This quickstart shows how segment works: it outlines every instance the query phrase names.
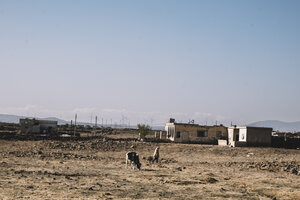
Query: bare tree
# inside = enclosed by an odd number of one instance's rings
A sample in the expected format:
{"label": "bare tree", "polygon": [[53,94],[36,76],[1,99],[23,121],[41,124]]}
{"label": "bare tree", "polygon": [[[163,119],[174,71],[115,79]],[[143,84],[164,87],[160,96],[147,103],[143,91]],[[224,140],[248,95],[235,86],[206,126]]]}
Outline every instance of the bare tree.
{"label": "bare tree", "polygon": [[145,140],[146,135],[151,131],[151,129],[149,125],[143,124],[138,124],[137,127],[138,127],[139,135],[139,140]]}

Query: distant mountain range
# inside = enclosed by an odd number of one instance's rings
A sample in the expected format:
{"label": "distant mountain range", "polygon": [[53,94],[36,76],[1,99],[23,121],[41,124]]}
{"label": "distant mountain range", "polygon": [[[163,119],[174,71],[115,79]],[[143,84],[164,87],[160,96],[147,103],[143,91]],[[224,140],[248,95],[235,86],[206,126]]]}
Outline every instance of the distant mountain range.
{"label": "distant mountain range", "polygon": [[[21,116],[5,114],[0,114],[0,122],[11,123],[19,123],[19,119],[24,118],[34,118],[32,117]],[[35,119],[44,120],[48,120],[57,121],[59,125],[70,123],[70,122],[54,117],[49,117],[45,118],[37,118]]]}
{"label": "distant mountain range", "polygon": [[255,122],[247,125],[249,126],[266,127],[272,127],[274,131],[288,132],[292,132],[297,131],[295,132],[300,132],[300,121],[296,122],[286,122],[275,120],[265,120],[267,121],[263,121]]}
{"label": "distant mountain range", "polygon": [[[288,132],[292,132],[297,131],[295,132],[300,132],[300,121],[296,122],[286,122],[275,120],[264,120],[266,121],[261,121],[248,124],[247,125],[247,126],[266,127],[272,127],[274,131]],[[19,119],[22,118],[32,118],[34,117],[23,116],[4,114],[0,114],[0,122],[11,123],[19,123]],[[70,124],[70,121],[68,121],[54,117],[49,117],[45,118],[37,118],[35,119],[46,120],[50,120],[57,121],[59,125],[66,124]],[[79,122],[76,124],[83,125],[93,125],[91,126],[95,125],[90,123],[84,122]],[[155,130],[162,130],[165,128],[162,126],[159,126],[155,127],[151,127]],[[137,128],[135,127],[137,126],[133,125],[129,127],[132,128]],[[109,124],[106,126],[110,126],[114,127],[116,125],[109,125]],[[122,126],[118,125],[120,129],[121,127]]]}
{"label": "distant mountain range", "polygon": [[[0,114],[0,122],[11,123],[19,123],[19,119],[22,118],[32,118],[34,117],[23,116],[4,114]],[[48,117],[46,118],[37,118],[35,119],[44,120],[48,120],[57,121],[58,123],[58,125],[70,124],[72,122],[53,117]],[[105,124],[107,125],[102,125],[106,127],[119,128],[132,128],[134,129],[138,127],[135,125],[129,125],[131,126],[126,125],[122,125],[118,124],[119,125],[111,124]],[[77,122],[78,125],[88,125],[92,126],[96,125],[94,123],[82,122]],[[151,128],[154,130],[161,130],[165,127],[161,126],[155,126]],[[73,122],[74,124],[74,121]],[[100,124],[99,125],[100,127]]]}
{"label": "distant mountain range", "polygon": [[[19,119],[24,118],[34,118],[33,117],[13,115],[5,114],[0,114],[0,122],[11,123],[19,123]],[[61,119],[60,119],[56,117],[51,117],[43,118],[35,117],[37,120],[46,120],[57,121],[58,123],[58,125],[70,124],[72,122]],[[93,126],[95,124],[93,124],[86,122],[77,122],[78,125],[89,125]],[[74,121],[73,122],[74,124]]]}

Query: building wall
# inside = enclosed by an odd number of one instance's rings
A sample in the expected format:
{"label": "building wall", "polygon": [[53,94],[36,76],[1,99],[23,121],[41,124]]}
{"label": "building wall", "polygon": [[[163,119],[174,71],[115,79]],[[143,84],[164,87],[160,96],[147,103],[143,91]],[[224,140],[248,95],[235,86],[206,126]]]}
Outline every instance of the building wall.
{"label": "building wall", "polygon": [[250,146],[271,146],[272,134],[272,128],[265,128],[251,127],[247,127],[247,145]]}
{"label": "building wall", "polygon": [[53,133],[57,132],[57,121],[40,120],[30,119],[20,119],[21,133],[26,134],[34,134],[49,133]]}
{"label": "building wall", "polygon": [[208,132],[208,136],[210,137],[214,137],[218,138],[227,139],[228,137],[228,132],[227,127],[221,126],[211,126],[213,127],[209,127]]}
{"label": "building wall", "polygon": [[248,146],[271,146],[272,130],[272,128],[249,127],[248,127],[229,127],[228,130],[228,144],[231,146],[236,146],[237,143],[242,143],[247,145]]}
{"label": "building wall", "polygon": [[228,145],[233,146],[233,144],[234,138],[233,140],[234,136],[234,129],[231,127],[229,127],[228,130]]}
{"label": "building wall", "polygon": [[195,124],[180,124],[168,123],[166,126],[167,135],[168,139],[169,139],[176,142],[185,142],[206,143],[211,143],[209,144],[217,143],[217,139],[227,139],[228,134],[227,133],[227,128],[223,126],[202,126]]}
{"label": "building wall", "polygon": [[246,128],[241,128],[239,131],[239,141],[242,142],[247,142],[247,133],[248,129]]}
{"label": "building wall", "polygon": [[[205,132],[203,133],[206,134],[206,130],[205,128],[201,128],[191,124],[192,125],[175,125],[175,130],[176,136],[174,140],[176,142],[189,142],[195,140],[195,139],[197,135],[197,130],[201,130]],[[180,137],[178,137],[178,133],[180,133]]]}
{"label": "building wall", "polygon": [[175,125],[172,123],[167,123],[165,127],[165,130],[167,134],[167,138],[172,141],[176,140],[175,139]]}
{"label": "building wall", "polygon": [[228,144],[231,146],[236,146],[237,142],[246,142],[247,132],[247,131],[246,127],[239,127],[237,128],[233,127],[229,127],[228,130]]}

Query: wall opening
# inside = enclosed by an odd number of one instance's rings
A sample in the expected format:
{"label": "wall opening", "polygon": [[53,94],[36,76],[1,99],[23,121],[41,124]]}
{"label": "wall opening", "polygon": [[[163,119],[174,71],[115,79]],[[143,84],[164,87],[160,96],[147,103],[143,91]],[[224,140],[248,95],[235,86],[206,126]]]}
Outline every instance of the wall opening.
{"label": "wall opening", "polygon": [[238,129],[234,129],[234,141],[239,141],[239,134],[240,130]]}
{"label": "wall opening", "polygon": [[197,137],[205,137],[206,136],[205,131],[197,131]]}

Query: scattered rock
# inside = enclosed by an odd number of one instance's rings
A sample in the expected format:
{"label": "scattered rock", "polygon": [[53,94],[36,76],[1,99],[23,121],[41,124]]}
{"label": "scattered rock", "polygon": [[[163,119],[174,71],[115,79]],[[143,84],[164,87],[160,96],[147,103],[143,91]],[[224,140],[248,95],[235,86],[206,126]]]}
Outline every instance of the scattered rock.
{"label": "scattered rock", "polygon": [[2,162],[1,161],[0,166],[5,167],[8,165],[6,162]]}
{"label": "scattered rock", "polygon": [[248,153],[247,156],[248,157],[254,156],[254,153]]}
{"label": "scattered rock", "polygon": [[211,183],[215,183],[219,181],[214,178],[210,177],[208,177],[207,179],[206,177],[206,182]]}
{"label": "scattered rock", "polygon": [[98,183],[95,184],[98,185],[100,187],[102,187],[102,184]]}
{"label": "scattered rock", "polygon": [[294,167],[291,171],[291,173],[297,175],[298,174],[298,170],[295,168]]}
{"label": "scattered rock", "polygon": [[182,171],[182,168],[180,167],[174,169],[177,169],[175,170]]}

